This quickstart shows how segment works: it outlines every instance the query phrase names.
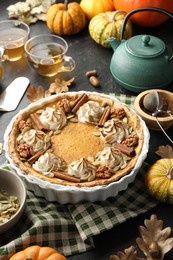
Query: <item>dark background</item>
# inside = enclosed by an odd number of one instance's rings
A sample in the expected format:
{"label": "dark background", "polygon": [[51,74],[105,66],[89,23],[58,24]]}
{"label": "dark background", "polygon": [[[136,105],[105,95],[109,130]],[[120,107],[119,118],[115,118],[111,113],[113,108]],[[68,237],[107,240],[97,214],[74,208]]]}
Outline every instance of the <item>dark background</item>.
{"label": "dark background", "polygon": [[[63,74],[62,77],[69,78],[75,75],[75,80],[69,90],[74,91],[84,90],[89,91],[96,91],[100,93],[120,93],[124,94],[137,95],[136,93],[132,93],[124,89],[117,84],[111,74],[109,68],[111,58],[113,54],[113,50],[104,48],[93,41],[89,35],[87,26],[82,32],[76,35],[64,37],[70,47],[67,54],[73,57],[76,63],[76,67],[74,71],[68,75]],[[158,218],[163,220],[165,227],[170,226],[173,228],[172,220],[173,210],[173,206],[161,202],[158,206],[144,214],[127,222],[100,235],[94,237],[95,246],[95,250],[67,258],[70,260],[85,260],[83,259],[96,260],[109,259],[109,256],[132,245],[136,245],[135,239],[139,236],[138,227],[144,224],[144,219],[149,218],[152,213],[157,214]],[[21,60],[14,62],[7,62],[3,63],[3,78],[0,82],[0,94],[16,77],[25,76],[29,78],[31,84],[43,85],[46,90],[56,77],[52,78],[48,78],[40,76],[29,67],[25,55]],[[170,18],[169,21],[160,26],[153,28],[145,28],[133,26],[133,34],[149,34],[157,36],[161,39],[173,50],[173,22]],[[150,131],[150,146],[148,156],[146,161],[151,164],[160,158],[154,153],[160,145],[171,144],[162,132]],[[27,106],[29,103],[25,94],[16,110],[12,112],[0,112],[0,142],[3,142],[3,138],[4,132],[12,117],[21,109]],[[97,71],[101,86],[97,88],[91,86],[85,74],[87,70],[96,69]],[[50,32],[45,23],[40,21],[30,26],[32,36],[43,33],[50,33]],[[8,6],[17,2],[14,0],[0,0],[0,20],[8,19],[8,14],[6,10]],[[173,137],[173,128],[170,128],[167,132],[169,136]],[[5,162],[5,156],[4,153],[0,156],[0,163]],[[167,89],[171,91],[173,90],[173,84]]]}

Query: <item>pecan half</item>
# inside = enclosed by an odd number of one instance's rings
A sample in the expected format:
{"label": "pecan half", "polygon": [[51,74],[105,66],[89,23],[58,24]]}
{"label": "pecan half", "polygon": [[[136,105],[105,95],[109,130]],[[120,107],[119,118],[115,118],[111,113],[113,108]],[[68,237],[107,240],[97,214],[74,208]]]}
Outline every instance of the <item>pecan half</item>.
{"label": "pecan half", "polygon": [[110,111],[110,118],[116,118],[122,120],[126,115],[126,113],[124,109],[122,108],[118,108],[112,107]]}
{"label": "pecan half", "polygon": [[32,156],[32,150],[30,146],[28,144],[24,143],[23,144],[19,144],[18,148],[17,149],[18,153],[19,151],[20,156],[24,158],[28,158]]}
{"label": "pecan half", "polygon": [[123,144],[129,147],[133,147],[137,145],[138,143],[138,139],[139,139],[137,135],[135,134],[131,134],[129,135],[123,140],[122,144]]}
{"label": "pecan half", "polygon": [[63,99],[58,103],[58,107],[62,109],[66,112],[69,112],[71,110],[71,106],[70,101],[66,99]]}
{"label": "pecan half", "polygon": [[110,167],[104,166],[100,166],[96,171],[96,176],[97,178],[106,179],[110,178],[114,173],[114,172]]}
{"label": "pecan half", "polygon": [[19,127],[20,132],[22,132],[24,128],[29,127],[27,128],[32,128],[32,122],[23,120],[22,119],[19,123],[18,127]]}

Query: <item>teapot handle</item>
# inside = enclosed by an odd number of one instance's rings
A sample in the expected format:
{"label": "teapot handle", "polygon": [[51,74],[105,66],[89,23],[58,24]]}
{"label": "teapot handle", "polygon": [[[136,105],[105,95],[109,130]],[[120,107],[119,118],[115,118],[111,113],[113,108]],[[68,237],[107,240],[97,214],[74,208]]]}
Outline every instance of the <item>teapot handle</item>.
{"label": "teapot handle", "polygon": [[[161,8],[149,7],[141,7],[143,8],[138,8],[133,10],[126,15],[124,21],[122,28],[120,37],[120,41],[122,41],[124,37],[125,28],[128,20],[130,16],[138,12],[148,11],[152,11],[161,13],[166,15],[173,19],[173,14]],[[173,54],[169,59],[170,62],[173,58]]]}

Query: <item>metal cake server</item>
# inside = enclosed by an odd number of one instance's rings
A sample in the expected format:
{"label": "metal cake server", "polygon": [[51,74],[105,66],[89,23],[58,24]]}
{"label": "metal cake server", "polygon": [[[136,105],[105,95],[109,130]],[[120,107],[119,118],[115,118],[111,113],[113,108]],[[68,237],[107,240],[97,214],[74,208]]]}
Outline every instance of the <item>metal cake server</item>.
{"label": "metal cake server", "polygon": [[24,77],[19,77],[17,78],[11,82],[11,83],[0,95],[0,111],[11,111],[15,110],[19,103],[30,82],[28,78]]}

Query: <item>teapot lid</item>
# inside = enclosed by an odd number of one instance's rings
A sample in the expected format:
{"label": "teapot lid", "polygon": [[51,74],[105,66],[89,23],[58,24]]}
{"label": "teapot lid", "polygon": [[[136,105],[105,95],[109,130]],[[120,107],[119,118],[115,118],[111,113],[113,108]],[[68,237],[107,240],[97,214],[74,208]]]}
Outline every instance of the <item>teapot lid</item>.
{"label": "teapot lid", "polygon": [[131,38],[127,41],[126,42],[126,49],[132,54],[139,57],[145,58],[149,58],[157,56],[161,54],[165,49],[165,45],[163,41],[156,37],[148,35],[138,35]]}

